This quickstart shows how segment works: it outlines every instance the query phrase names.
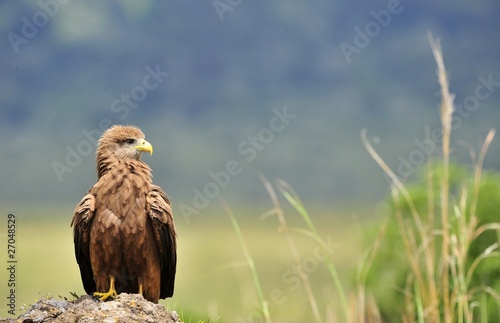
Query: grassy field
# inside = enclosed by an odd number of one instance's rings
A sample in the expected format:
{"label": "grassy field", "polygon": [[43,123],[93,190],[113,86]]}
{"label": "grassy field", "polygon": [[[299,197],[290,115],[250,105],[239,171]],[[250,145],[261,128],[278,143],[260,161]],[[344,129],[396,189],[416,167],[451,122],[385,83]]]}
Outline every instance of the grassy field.
{"label": "grassy field", "polygon": [[[174,298],[160,302],[182,314],[185,320],[195,322],[202,320],[214,322],[254,322],[261,318],[255,287],[235,232],[228,217],[221,207],[220,212],[206,213],[188,224],[181,218],[177,218],[178,244],[178,271]],[[72,232],[70,226],[72,207],[53,210],[26,209],[17,211],[17,305],[34,303],[36,299],[49,295],[71,298],[70,292],[84,293],[73,251]],[[283,233],[278,232],[278,223],[275,217],[260,219],[261,212],[253,214],[247,209],[241,213],[234,209],[235,216],[239,222],[261,280],[265,297],[270,300],[270,309],[273,316],[289,322],[299,319],[311,319],[310,308],[299,279],[297,269]],[[332,247],[331,254],[347,284],[359,252],[355,221],[347,214],[328,214],[324,212],[315,216],[321,235]],[[335,294],[330,285],[325,283],[329,278],[324,263],[326,253],[310,238],[295,232],[294,237],[303,264],[317,295],[323,295],[318,303],[324,313],[335,301]],[[304,226],[298,214],[291,211],[289,215],[290,225]],[[6,306],[2,302],[0,317],[7,317]],[[2,300],[6,297],[2,288]]]}

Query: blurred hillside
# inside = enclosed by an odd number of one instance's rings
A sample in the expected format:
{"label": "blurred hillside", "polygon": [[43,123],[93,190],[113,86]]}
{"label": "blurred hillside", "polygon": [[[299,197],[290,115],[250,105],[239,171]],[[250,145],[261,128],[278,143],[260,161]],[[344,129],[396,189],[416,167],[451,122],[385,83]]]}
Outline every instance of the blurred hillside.
{"label": "blurred hillside", "polygon": [[[420,158],[434,155],[435,151],[423,152],[420,144],[425,138],[425,129],[439,130],[437,115],[438,102],[435,66],[427,40],[428,31],[442,39],[445,59],[457,105],[453,143],[457,158],[468,159],[468,150],[461,141],[476,147],[490,128],[498,126],[500,118],[499,27],[500,7],[497,2],[372,1],[364,3],[317,1],[177,1],[41,1],[12,1],[0,3],[0,132],[3,144],[0,156],[0,203],[11,212],[28,203],[68,205],[72,208],[95,181],[94,159],[95,139],[107,124],[122,123],[139,125],[155,148],[155,155],[143,157],[153,168],[156,183],[164,187],[171,196],[176,208],[183,204],[193,208],[197,190],[206,196],[198,202],[200,215],[220,194],[232,203],[250,204],[269,201],[257,174],[262,173],[271,179],[281,177],[292,184],[306,203],[370,204],[382,198],[387,192],[387,184],[382,174],[364,150],[359,138],[360,129],[366,128],[387,161],[405,177],[414,174],[409,166],[423,163]],[[485,164],[486,168],[498,168],[500,164],[500,143],[495,139]],[[221,172],[234,160],[239,168],[227,179]],[[356,50],[347,56],[343,50],[347,44]]]}

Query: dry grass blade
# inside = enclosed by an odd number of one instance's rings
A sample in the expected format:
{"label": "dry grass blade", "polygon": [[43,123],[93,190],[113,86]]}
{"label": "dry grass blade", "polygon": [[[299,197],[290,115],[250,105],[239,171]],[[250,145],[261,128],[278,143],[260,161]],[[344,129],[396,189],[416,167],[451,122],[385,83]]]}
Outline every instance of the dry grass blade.
{"label": "dry grass blade", "polygon": [[224,209],[230,218],[231,222],[236,233],[243,250],[244,256],[252,275],[253,279],[262,309],[262,310],[266,323],[272,323],[270,316],[268,303],[264,296],[264,295],[260,281],[255,265],[253,258],[251,256],[238,223],[234,215],[229,207],[221,197],[220,201]]}
{"label": "dry grass blade", "polygon": [[393,186],[400,192],[407,203],[409,207],[415,223],[421,235],[421,236],[425,236],[425,231],[419,215],[410,194],[403,184],[399,178],[385,162],[372,146],[368,139],[366,134],[368,130],[364,129],[361,132],[361,138],[364,145],[369,154],[389,177],[391,180]]}
{"label": "dry grass blade", "polygon": [[491,129],[488,133],[483,143],[477,162],[475,166],[474,186],[473,193],[474,191],[473,197],[470,208],[470,215],[474,215],[476,211],[477,204],[479,193],[479,188],[482,171],[483,164],[485,156],[492,141],[495,135],[495,130]]}
{"label": "dry grass blade", "polygon": [[366,285],[367,278],[372,264],[382,244],[382,241],[386,233],[390,218],[387,218],[382,225],[372,246],[367,249],[362,255],[357,267],[356,280],[356,295],[350,297],[350,317],[353,322],[365,322],[369,323],[382,322],[381,316],[376,302],[372,295],[367,294]]}
{"label": "dry grass blade", "polygon": [[286,234],[289,248],[292,253],[295,262],[297,266],[299,275],[298,275],[302,282],[307,295],[316,322],[322,322],[322,320],[317,303],[316,299],[313,292],[308,276],[304,271],[298,250],[292,237],[286,221],[281,207],[277,196],[270,182],[261,174],[260,177],[265,187],[269,194],[274,205],[274,209],[280,223],[281,229]]}
{"label": "dry grass blade", "polygon": [[495,250],[499,248],[499,244],[495,243],[488,247],[481,255],[477,257],[471,265],[467,273],[466,280],[468,282],[470,282],[475,269],[476,269],[480,262],[488,258],[498,257],[500,256],[500,252],[495,252]]}
{"label": "dry grass blade", "polygon": [[[298,196],[291,186],[286,182],[284,180],[278,179],[278,188],[282,194],[287,200],[301,216],[306,223],[311,233],[315,240],[322,240],[313,222],[306,209],[300,200]],[[343,309],[347,319],[349,314],[347,298],[335,266],[331,258],[326,261],[326,265],[334,283],[342,304]],[[327,245],[324,241],[321,245]]]}

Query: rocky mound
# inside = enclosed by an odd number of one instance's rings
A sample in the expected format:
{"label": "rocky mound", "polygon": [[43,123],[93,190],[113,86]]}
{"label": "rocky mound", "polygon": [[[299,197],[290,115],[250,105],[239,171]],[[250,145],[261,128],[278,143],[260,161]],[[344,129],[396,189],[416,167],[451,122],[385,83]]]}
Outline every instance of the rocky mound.
{"label": "rocky mound", "polygon": [[150,302],[144,299],[141,295],[121,293],[114,300],[103,302],[99,301],[88,295],[83,296],[74,301],[51,299],[43,299],[32,305],[27,312],[21,315],[16,319],[0,320],[0,322],[17,323],[42,323],[77,322],[81,323],[100,322],[118,323],[141,322],[147,322],[154,323],[158,322],[167,323],[179,323],[181,322],[176,312],[169,312],[161,305]]}

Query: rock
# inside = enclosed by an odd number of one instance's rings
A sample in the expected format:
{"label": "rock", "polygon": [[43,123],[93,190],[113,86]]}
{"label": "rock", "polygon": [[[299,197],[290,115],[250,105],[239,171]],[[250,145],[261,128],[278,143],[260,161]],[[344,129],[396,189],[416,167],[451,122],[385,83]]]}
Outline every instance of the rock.
{"label": "rock", "polygon": [[181,323],[180,319],[175,311],[169,313],[161,304],[155,304],[144,299],[141,295],[121,293],[114,300],[102,302],[97,300],[91,296],[85,295],[74,301],[50,299],[43,299],[32,305],[27,312],[21,315],[16,319],[0,320],[0,322],[17,323],[56,323],[69,322],[88,323],[92,322],[115,323],[144,322],[157,323],[155,322],[172,323]]}

